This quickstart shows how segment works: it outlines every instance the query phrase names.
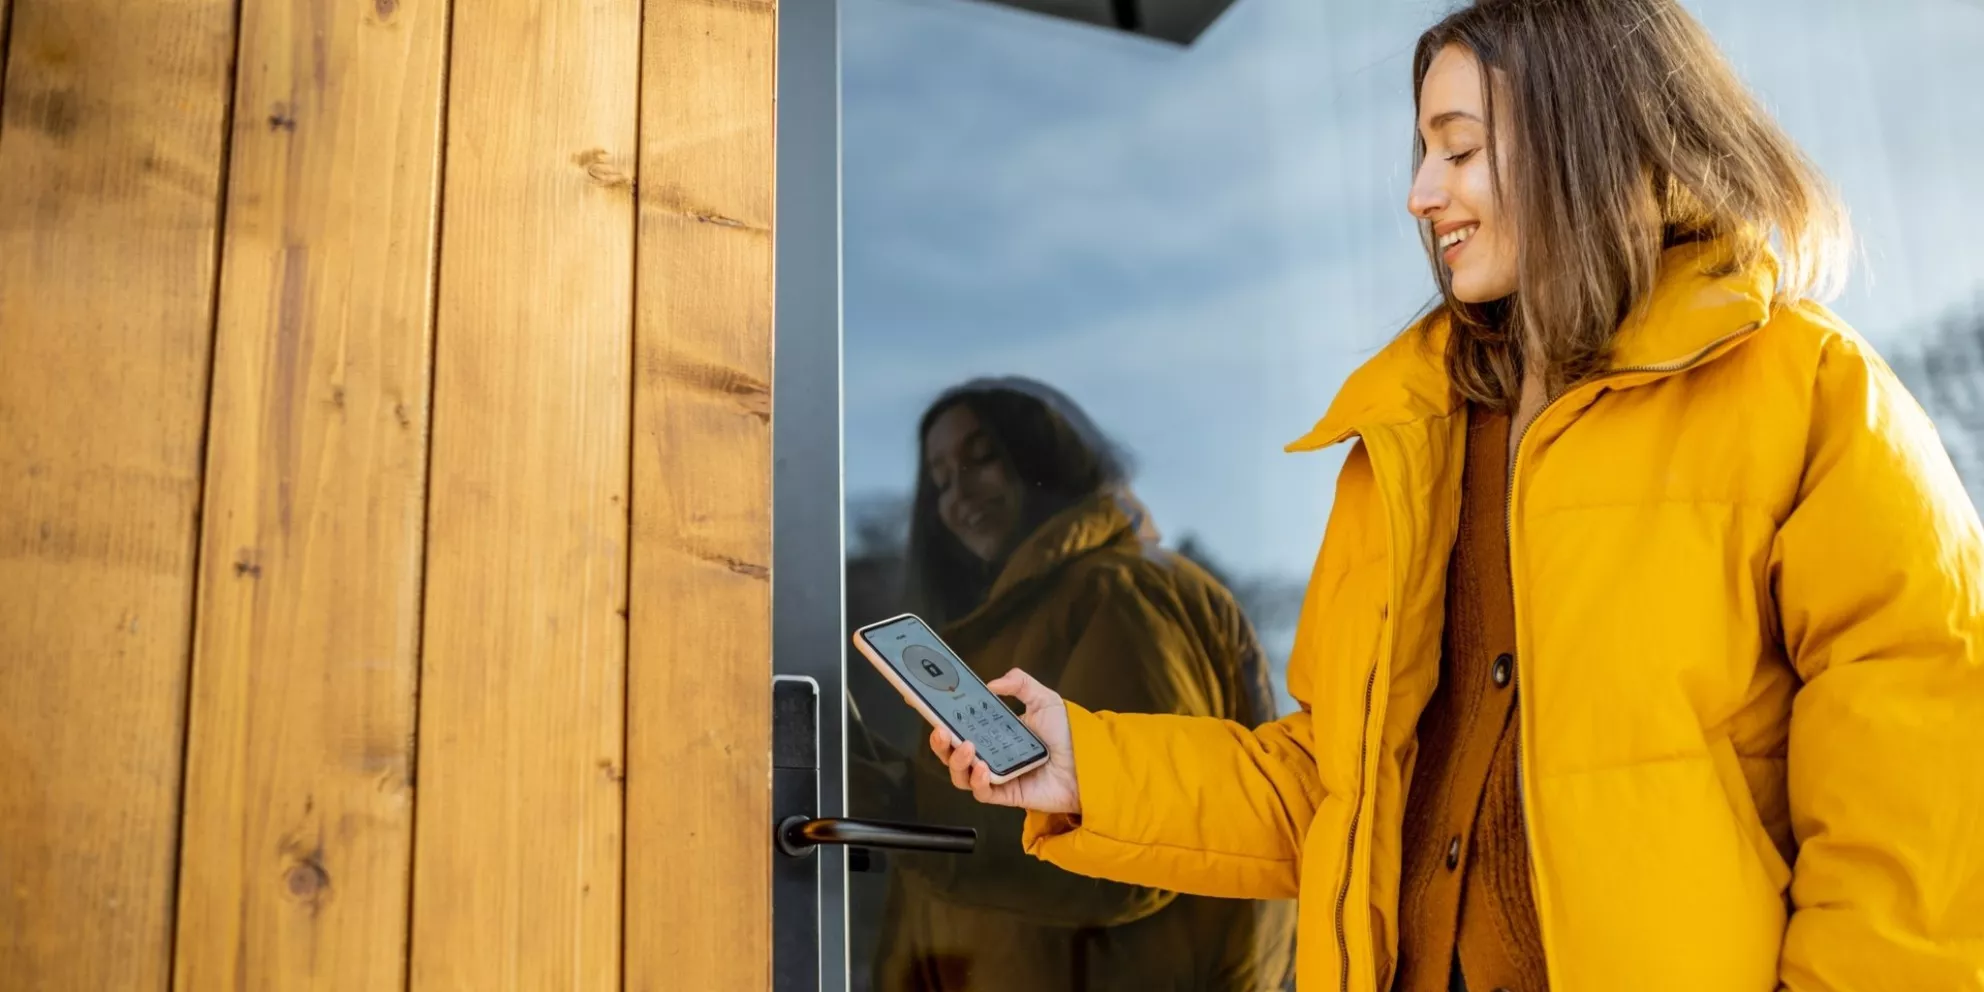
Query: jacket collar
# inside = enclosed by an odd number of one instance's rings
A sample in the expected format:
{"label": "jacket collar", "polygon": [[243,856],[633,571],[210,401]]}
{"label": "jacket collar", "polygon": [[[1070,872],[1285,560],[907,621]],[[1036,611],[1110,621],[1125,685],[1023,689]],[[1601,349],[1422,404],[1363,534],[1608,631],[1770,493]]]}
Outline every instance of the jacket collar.
{"label": "jacket collar", "polygon": [[1145,506],[1126,489],[1119,487],[1102,490],[1057,513],[1039,526],[1008,558],[987,597],[988,605],[1015,587],[1053,571],[1074,558],[1124,540],[1155,544],[1161,537]]}
{"label": "jacket collar", "polygon": [[[1768,321],[1779,271],[1774,256],[1768,255],[1756,265],[1719,277],[1710,273],[1726,257],[1726,246],[1716,241],[1669,248],[1663,255],[1658,280],[1647,301],[1619,326],[1609,366],[1616,372],[1682,362],[1711,349],[1737,331]],[[1349,377],[1320,422],[1307,434],[1287,446],[1288,452],[1311,451],[1337,443],[1367,428],[1407,423],[1454,414],[1462,403],[1446,376],[1445,355],[1451,332],[1449,318],[1436,312],[1400,335]]]}

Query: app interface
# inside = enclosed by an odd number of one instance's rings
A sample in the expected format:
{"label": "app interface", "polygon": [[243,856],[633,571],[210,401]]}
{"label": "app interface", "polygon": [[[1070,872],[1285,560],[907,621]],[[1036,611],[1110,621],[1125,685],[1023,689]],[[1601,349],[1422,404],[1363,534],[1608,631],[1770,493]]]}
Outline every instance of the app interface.
{"label": "app interface", "polygon": [[906,683],[963,738],[973,743],[982,758],[996,772],[1002,773],[1037,758],[1042,750],[1037,741],[1012,712],[936,638],[926,625],[916,618],[906,618],[868,631],[864,636],[883,658],[905,677]]}

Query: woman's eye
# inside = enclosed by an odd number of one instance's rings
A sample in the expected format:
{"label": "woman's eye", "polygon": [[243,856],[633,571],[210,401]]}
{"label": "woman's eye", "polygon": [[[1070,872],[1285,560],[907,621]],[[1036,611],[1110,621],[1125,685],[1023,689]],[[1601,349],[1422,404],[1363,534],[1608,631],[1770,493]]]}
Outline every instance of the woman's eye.
{"label": "woman's eye", "polygon": [[1463,163],[1472,157],[1479,149],[1470,149],[1468,150],[1445,156],[1446,160],[1450,163],[1455,164],[1459,164]]}

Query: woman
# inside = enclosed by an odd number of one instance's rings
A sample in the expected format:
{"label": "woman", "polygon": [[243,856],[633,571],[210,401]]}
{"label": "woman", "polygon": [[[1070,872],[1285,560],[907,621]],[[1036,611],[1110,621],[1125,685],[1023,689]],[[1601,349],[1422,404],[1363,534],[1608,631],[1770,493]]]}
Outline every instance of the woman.
{"label": "woman", "polygon": [[[921,459],[909,545],[909,589],[918,611],[983,678],[1023,665],[1037,681],[1118,711],[1202,716],[1251,727],[1274,717],[1271,693],[1253,630],[1231,594],[1196,565],[1160,548],[1148,517],[1127,490],[1121,461],[1079,410],[1059,393],[1032,381],[1007,379],[970,383],[939,398],[920,423]],[[1022,814],[978,805],[951,788],[941,769],[919,761],[906,788],[893,788],[875,777],[856,784],[856,795],[896,795],[895,815],[921,822],[972,825],[980,831],[979,852],[971,856],[897,856],[876,974],[884,989],[1023,990],[1265,990],[1281,988],[1290,967],[1290,906],[1177,895],[1160,887],[1105,882],[1066,872],[1025,856],[1020,846]]]}
{"label": "woman", "polygon": [[1424,229],[1441,296],[1431,315],[1354,374],[1299,452],[1351,440],[1289,673],[1301,711],[1267,727],[1122,714],[1014,671],[992,686],[1020,698],[1052,753],[1049,767],[994,788],[970,750],[931,736],[955,783],[985,802],[1029,809],[1025,846],[1039,858],[1083,874],[1195,893],[1300,900],[1298,986],[1313,990],[1943,990],[1984,988],[1984,550],[1978,520],[1923,414],[1865,342],[1809,297],[1837,275],[1844,237],[1839,210],[1818,175],[1739,83],[1698,24],[1672,0],[1482,0],[1427,31],[1414,56],[1418,161],[1408,207]]}

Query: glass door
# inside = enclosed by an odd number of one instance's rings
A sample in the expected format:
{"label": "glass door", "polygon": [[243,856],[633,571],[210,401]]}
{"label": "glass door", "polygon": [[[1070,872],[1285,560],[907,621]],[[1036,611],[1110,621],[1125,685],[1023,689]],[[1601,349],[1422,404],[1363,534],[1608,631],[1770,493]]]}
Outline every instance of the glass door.
{"label": "glass door", "polygon": [[[839,0],[837,19],[819,3],[782,6],[777,666],[819,683],[822,809],[848,819],[976,829],[973,853],[820,846],[821,988],[863,990],[1279,989],[1291,975],[1293,908],[1153,891],[1065,875],[1020,851],[1020,813],[978,807],[952,788],[923,744],[927,727],[846,643],[855,627],[911,610],[924,617],[985,678],[1020,666],[1091,707],[1216,715],[1257,724],[1292,710],[1285,671],[1305,582],[1322,534],[1342,453],[1283,454],[1320,416],[1347,375],[1425,309],[1435,294],[1418,228],[1404,210],[1411,168],[1413,41],[1448,5],[1364,0],[1028,0]],[[1700,0],[1689,5],[1855,210],[1863,253],[1838,311],[1888,355],[1936,418],[1975,495],[1984,484],[1984,275],[1973,237],[1984,221],[1971,174],[1984,145],[1968,95],[1983,87],[1984,9],[1966,0],[1907,0],[1878,9],[1844,0]]]}
{"label": "glass door", "polygon": [[[1258,725],[1293,709],[1284,675],[1304,583],[1321,536],[1341,451],[1294,458],[1280,450],[1314,423],[1343,377],[1426,304],[1430,286],[1414,227],[1401,208],[1409,145],[1408,51],[1424,12],[1400,5],[1239,0],[1196,36],[1181,40],[993,4],[843,0],[845,582],[850,627],[910,609],[932,622],[983,677],[1018,666],[1093,708],[1215,715]],[[952,788],[922,744],[924,726],[860,657],[848,657],[848,809],[855,814],[976,826],[981,846],[971,856],[887,855],[877,870],[849,876],[849,987],[878,990],[1283,989],[1292,979],[1293,906],[1182,895],[1070,876],[1023,853],[1018,812],[980,807]]]}

